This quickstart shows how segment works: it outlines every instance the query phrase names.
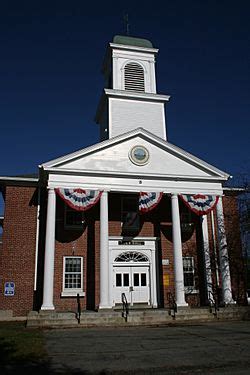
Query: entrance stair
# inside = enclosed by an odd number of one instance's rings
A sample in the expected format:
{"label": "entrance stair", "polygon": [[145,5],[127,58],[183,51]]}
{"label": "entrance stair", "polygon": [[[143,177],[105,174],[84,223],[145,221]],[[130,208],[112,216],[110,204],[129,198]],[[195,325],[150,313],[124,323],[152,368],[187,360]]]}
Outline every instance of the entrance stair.
{"label": "entrance stair", "polygon": [[42,311],[38,312],[32,311],[27,315],[27,327],[54,328],[76,327],[80,328],[89,327],[106,327],[110,326],[114,327],[129,326],[153,326],[187,324],[222,321],[229,320],[250,320],[250,306],[239,306],[232,305],[223,307],[216,311],[214,311],[209,308],[194,308],[186,307],[178,308],[177,312],[166,309],[138,309],[134,308],[129,310],[127,317],[124,320],[124,315],[121,310],[104,310],[96,312],[92,311],[84,311],[79,315],[74,312],[56,312]]}

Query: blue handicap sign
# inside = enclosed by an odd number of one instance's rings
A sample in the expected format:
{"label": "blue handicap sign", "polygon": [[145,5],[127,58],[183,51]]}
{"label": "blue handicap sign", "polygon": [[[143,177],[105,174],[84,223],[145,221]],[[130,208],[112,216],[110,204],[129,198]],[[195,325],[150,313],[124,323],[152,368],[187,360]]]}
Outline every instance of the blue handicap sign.
{"label": "blue handicap sign", "polygon": [[14,296],[15,292],[15,283],[13,282],[5,282],[4,289],[4,295],[7,296]]}

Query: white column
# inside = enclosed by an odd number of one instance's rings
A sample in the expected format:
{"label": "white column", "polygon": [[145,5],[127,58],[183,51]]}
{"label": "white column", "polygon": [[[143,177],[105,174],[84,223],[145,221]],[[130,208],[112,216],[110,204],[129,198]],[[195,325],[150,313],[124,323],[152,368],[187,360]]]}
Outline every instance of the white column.
{"label": "white column", "polygon": [[204,259],[205,267],[206,284],[207,294],[207,298],[209,302],[210,300],[214,302],[213,292],[212,283],[212,274],[211,269],[210,252],[209,243],[208,226],[207,215],[203,215],[201,218],[202,224],[203,244]]}
{"label": "white column", "polygon": [[177,194],[172,194],[171,198],[172,210],[172,234],[173,240],[174,262],[175,286],[175,297],[177,306],[186,306],[188,305],[185,300],[184,283],[183,267],[182,248],[181,234],[180,221],[179,209],[178,196]]}
{"label": "white column", "polygon": [[53,298],[54,280],[54,267],[55,245],[55,224],[56,202],[55,189],[48,189],[47,215],[46,228],[45,252],[44,273],[43,301],[43,303],[40,310],[54,310]]}
{"label": "white column", "polygon": [[229,264],[229,260],[227,248],[227,244],[225,231],[224,218],[223,211],[222,198],[220,196],[216,207],[217,219],[218,230],[219,252],[220,267],[221,275],[222,288],[223,302],[226,304],[234,303],[232,296],[231,281]]}
{"label": "white column", "polygon": [[111,308],[109,292],[109,252],[108,229],[108,191],[103,191],[100,201],[100,298],[99,309]]}
{"label": "white column", "polygon": [[216,280],[216,288],[220,287],[219,286],[219,270],[218,263],[217,250],[217,246],[215,230],[215,225],[214,212],[212,209],[211,214],[211,226],[212,230],[213,248],[213,254],[215,263],[215,267],[216,273],[215,272]]}

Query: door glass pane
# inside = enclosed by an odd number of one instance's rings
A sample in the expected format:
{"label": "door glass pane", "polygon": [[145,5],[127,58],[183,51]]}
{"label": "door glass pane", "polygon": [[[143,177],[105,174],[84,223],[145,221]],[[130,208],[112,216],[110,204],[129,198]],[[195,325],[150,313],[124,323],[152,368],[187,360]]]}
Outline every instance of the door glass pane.
{"label": "door glass pane", "polygon": [[123,286],[129,286],[129,274],[125,274],[124,272],[123,277]]}
{"label": "door glass pane", "polygon": [[141,286],[146,286],[147,285],[146,282],[146,273],[142,273],[141,276]]}
{"label": "door glass pane", "polygon": [[122,285],[122,283],[121,274],[116,274],[116,285],[117,287],[121,287]]}
{"label": "door glass pane", "polygon": [[134,273],[134,286],[139,286],[139,274],[138,273]]}

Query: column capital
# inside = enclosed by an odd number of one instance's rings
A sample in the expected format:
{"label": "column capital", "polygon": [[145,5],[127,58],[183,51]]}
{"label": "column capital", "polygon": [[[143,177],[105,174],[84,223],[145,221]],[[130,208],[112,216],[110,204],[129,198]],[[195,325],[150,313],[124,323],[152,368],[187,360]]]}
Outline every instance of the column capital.
{"label": "column capital", "polygon": [[178,199],[178,193],[170,193],[172,199]]}
{"label": "column capital", "polygon": [[55,188],[51,187],[47,187],[48,194],[56,193],[55,192]]}

